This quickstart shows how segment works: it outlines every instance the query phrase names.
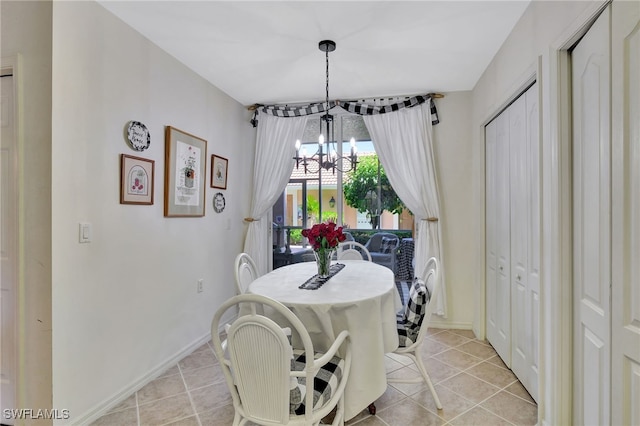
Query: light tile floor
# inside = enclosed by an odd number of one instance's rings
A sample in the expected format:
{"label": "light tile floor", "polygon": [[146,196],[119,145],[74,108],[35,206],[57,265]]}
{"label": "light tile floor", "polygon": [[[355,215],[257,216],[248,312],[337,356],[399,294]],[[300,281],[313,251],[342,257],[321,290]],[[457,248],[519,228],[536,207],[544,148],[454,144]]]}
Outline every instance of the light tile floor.
{"label": "light tile floor", "polygon": [[[438,411],[425,384],[390,384],[385,393],[376,401],[377,413],[372,417],[366,409],[350,421],[346,425],[370,426],[457,425],[535,425],[537,421],[537,405],[514,375],[504,364],[487,342],[475,339],[472,332],[464,330],[445,330],[431,328],[423,346],[423,358],[444,408]],[[205,344],[167,371],[160,377],[145,386],[95,422],[93,426],[110,425],[125,426],[160,425],[203,426],[226,426],[232,424],[234,409],[220,368],[209,344]],[[387,374],[391,377],[419,374],[408,359],[388,354],[386,364]]]}

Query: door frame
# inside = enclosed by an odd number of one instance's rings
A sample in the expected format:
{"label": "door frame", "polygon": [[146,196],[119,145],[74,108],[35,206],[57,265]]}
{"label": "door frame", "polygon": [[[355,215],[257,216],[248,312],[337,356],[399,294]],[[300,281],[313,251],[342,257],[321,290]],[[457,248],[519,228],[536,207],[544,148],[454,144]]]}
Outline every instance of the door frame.
{"label": "door frame", "polygon": [[572,138],[570,49],[580,40],[612,0],[591,3],[583,14],[558,37],[550,47],[548,74],[542,76],[548,83],[548,98],[543,98],[542,110],[544,122],[550,123],[547,128],[543,128],[544,138],[549,142],[543,149],[543,200],[542,272],[545,285],[541,290],[543,305],[541,335],[541,365],[540,388],[542,397],[539,406],[539,416],[543,425],[573,424],[573,267],[572,226]]}
{"label": "door frame", "polygon": [[25,384],[25,374],[24,361],[25,344],[23,334],[18,332],[24,328],[24,307],[26,303],[24,295],[23,232],[23,224],[22,220],[24,211],[22,193],[22,165],[24,138],[22,123],[23,117],[22,111],[23,99],[22,66],[22,58],[20,54],[0,58],[0,71],[2,75],[8,74],[12,75],[13,83],[13,119],[14,135],[16,147],[15,172],[13,185],[16,196],[14,200],[15,204],[15,214],[16,238],[14,248],[15,287],[13,291],[14,295],[12,301],[14,308],[14,341],[13,341],[15,356],[14,370],[15,374],[15,381],[13,389],[15,408],[23,406],[23,388]]}

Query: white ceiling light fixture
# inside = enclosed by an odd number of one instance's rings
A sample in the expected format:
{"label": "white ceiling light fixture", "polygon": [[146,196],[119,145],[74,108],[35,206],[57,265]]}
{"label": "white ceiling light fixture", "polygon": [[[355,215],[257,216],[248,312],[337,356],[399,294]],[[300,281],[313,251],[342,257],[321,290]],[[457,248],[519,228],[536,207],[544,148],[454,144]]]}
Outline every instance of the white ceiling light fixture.
{"label": "white ceiling light fixture", "polygon": [[[306,150],[298,139],[296,142],[296,155],[294,158],[297,170],[302,163],[305,173],[316,173],[322,169],[335,173],[335,171],[346,172],[356,169],[358,161],[357,154],[357,150],[354,137],[350,141],[350,154],[347,156],[339,156],[336,147],[336,141],[334,135],[334,130],[333,115],[329,114],[330,105],[329,100],[329,52],[336,50],[336,43],[331,40],[324,40],[319,42],[319,49],[325,53],[326,57],[326,95],[325,114],[321,117],[320,134],[318,140],[318,149],[316,153],[311,156],[307,156]],[[325,125],[325,132],[323,133],[322,121]],[[326,146],[326,154],[323,148]]]}

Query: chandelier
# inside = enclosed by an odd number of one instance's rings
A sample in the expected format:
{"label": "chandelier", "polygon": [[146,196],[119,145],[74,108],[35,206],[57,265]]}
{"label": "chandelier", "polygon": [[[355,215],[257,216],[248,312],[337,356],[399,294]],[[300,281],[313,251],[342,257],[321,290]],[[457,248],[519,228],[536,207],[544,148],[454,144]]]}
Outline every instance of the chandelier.
{"label": "chandelier", "polygon": [[[325,53],[326,59],[326,98],[325,113],[321,118],[317,152],[310,156],[308,156],[304,147],[301,148],[301,141],[297,140],[295,146],[297,155],[293,158],[296,163],[296,170],[302,163],[305,173],[316,173],[322,169],[331,170],[335,175],[335,171],[346,172],[356,169],[358,161],[357,156],[357,150],[354,137],[350,141],[350,154],[347,156],[339,156],[336,147],[336,142],[334,136],[333,115],[329,114],[329,52],[336,50],[336,42],[329,40],[324,40],[319,42],[319,49]],[[323,133],[323,123],[325,126],[326,137]],[[326,153],[324,150],[326,144]]]}

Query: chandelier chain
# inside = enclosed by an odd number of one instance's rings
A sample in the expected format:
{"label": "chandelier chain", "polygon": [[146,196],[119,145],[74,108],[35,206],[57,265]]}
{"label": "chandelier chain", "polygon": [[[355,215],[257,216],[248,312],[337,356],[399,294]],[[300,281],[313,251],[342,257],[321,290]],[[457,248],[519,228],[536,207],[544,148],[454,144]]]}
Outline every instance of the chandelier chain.
{"label": "chandelier chain", "polygon": [[328,50],[324,53],[326,53],[326,112],[328,115],[329,111],[329,52]]}

